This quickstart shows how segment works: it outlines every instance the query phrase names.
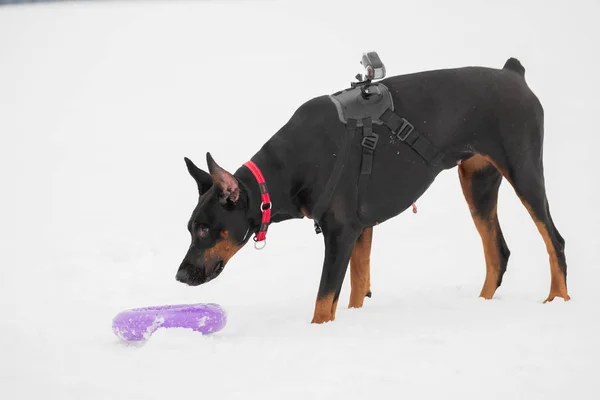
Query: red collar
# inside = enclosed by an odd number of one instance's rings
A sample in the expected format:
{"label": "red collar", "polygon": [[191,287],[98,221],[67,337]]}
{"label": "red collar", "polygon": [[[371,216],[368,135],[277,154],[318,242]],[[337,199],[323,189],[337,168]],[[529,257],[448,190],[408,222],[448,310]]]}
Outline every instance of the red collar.
{"label": "red collar", "polygon": [[261,195],[261,201],[260,208],[262,215],[261,225],[259,230],[254,237],[254,241],[257,242],[264,241],[266,238],[267,229],[270,222],[272,205],[268,191],[265,179],[261,171],[253,161],[249,161],[243,164],[245,166],[250,170],[256,179],[260,189]]}

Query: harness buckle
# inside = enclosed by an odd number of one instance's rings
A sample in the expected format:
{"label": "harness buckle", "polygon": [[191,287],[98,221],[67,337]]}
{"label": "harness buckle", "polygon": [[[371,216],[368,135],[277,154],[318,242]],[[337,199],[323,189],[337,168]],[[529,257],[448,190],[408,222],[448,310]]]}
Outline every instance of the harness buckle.
{"label": "harness buckle", "polygon": [[363,137],[361,144],[364,147],[373,151],[375,149],[379,139],[379,135],[375,133],[372,133],[368,136]]}
{"label": "harness buckle", "polygon": [[402,118],[402,124],[399,129],[397,135],[396,135],[400,141],[404,142],[408,137],[414,130],[414,126],[409,122],[406,119]]}

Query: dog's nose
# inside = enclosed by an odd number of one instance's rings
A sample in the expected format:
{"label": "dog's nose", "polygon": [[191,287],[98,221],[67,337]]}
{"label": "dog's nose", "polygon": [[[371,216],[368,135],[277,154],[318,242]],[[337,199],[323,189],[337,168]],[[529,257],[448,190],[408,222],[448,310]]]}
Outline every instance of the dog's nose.
{"label": "dog's nose", "polygon": [[184,269],[179,269],[176,275],[176,280],[184,283],[188,281],[190,276],[188,271]]}

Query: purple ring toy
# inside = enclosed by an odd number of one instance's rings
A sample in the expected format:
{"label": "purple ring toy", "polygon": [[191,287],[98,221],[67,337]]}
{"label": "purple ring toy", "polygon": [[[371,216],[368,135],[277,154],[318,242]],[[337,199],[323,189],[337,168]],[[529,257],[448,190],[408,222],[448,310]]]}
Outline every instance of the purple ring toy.
{"label": "purple ring toy", "polygon": [[218,304],[210,303],[208,304],[193,304],[169,305],[129,309],[117,314],[112,320],[112,331],[121,339],[127,341],[146,341],[158,328],[188,328],[203,334],[210,334],[219,331],[225,326],[227,318],[224,310]]}

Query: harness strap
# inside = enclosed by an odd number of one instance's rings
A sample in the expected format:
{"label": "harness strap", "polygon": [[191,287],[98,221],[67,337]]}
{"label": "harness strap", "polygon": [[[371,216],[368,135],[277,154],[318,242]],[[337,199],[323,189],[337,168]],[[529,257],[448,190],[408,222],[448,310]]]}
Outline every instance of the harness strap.
{"label": "harness strap", "polygon": [[399,140],[405,143],[415,150],[428,164],[434,166],[443,159],[443,154],[420,133],[405,119],[396,114],[388,108],[379,118],[392,132]]}
{"label": "harness strap", "polygon": [[342,138],[343,142],[341,147],[341,151],[337,154],[335,164],[324,190],[314,207],[312,213],[312,217],[315,222],[315,228],[318,234],[320,231],[318,223],[337,185],[344,167],[349,155],[349,151],[356,132],[357,120],[355,119],[348,119],[346,126],[345,133]]}
{"label": "harness strap", "polygon": [[363,138],[361,144],[363,151],[362,155],[361,176],[366,175],[370,175],[372,170],[373,157],[373,153],[376,146],[379,138],[377,134],[373,132],[372,125],[372,121],[370,117],[362,119],[363,125]]}
{"label": "harness strap", "polygon": [[369,117],[362,119],[363,127],[363,138],[361,143],[362,149],[361,172],[359,177],[358,190],[358,201],[359,209],[363,202],[364,197],[366,193],[370,175],[372,174],[373,157],[374,151],[379,139],[379,135],[373,132],[372,125],[372,119]]}

